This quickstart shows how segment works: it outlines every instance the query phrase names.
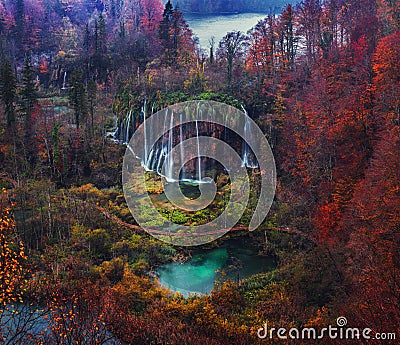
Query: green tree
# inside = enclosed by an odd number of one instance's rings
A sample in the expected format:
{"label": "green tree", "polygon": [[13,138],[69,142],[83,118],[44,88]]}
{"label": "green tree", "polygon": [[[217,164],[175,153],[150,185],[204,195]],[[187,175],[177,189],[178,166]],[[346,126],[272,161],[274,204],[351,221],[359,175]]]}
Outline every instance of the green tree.
{"label": "green tree", "polygon": [[120,23],[119,37],[123,39],[125,38],[126,34],[125,24],[122,20]]}
{"label": "green tree", "polygon": [[31,63],[31,59],[29,55],[25,58],[24,66],[22,72],[22,81],[20,90],[21,100],[21,104],[25,117],[24,125],[25,127],[24,142],[25,148],[24,152],[26,161],[33,167],[35,165],[37,156],[37,144],[36,146],[34,131],[35,133],[35,128],[33,120],[32,115],[33,108],[37,100],[37,94],[35,88],[35,73],[32,67]]}
{"label": "green tree", "polygon": [[52,131],[53,151],[53,168],[54,174],[58,168],[58,167],[60,163],[61,154],[59,148],[59,129],[60,125],[56,122],[55,121],[53,131]]}
{"label": "green tree", "polygon": [[167,61],[171,59],[170,58],[173,48],[173,40],[171,36],[171,32],[172,22],[174,12],[173,7],[170,1],[168,1],[165,6],[163,14],[163,18],[161,22],[160,21],[159,32],[159,36],[161,40],[163,49],[167,59]]}
{"label": "green tree", "polygon": [[24,0],[16,0],[15,5],[15,15],[14,13],[15,22],[16,40],[17,44],[21,45],[23,41],[24,36],[25,24],[25,7]]}
{"label": "green tree", "polygon": [[74,110],[75,118],[75,123],[78,129],[81,123],[85,118],[87,113],[87,101],[85,89],[84,85],[82,81],[82,75],[79,70],[75,70],[71,73],[69,97],[69,100]]}
{"label": "green tree", "polygon": [[30,117],[32,109],[36,101],[38,96],[35,87],[35,72],[32,67],[31,62],[31,57],[28,55],[25,60],[24,65],[22,72],[22,83],[21,88],[22,108],[26,116],[26,120],[30,122]]}
{"label": "green tree", "polygon": [[91,55],[91,33],[89,28],[89,24],[87,23],[85,27],[85,31],[83,45],[85,56],[84,58],[85,60],[86,74],[86,78],[89,78],[90,73]]}
{"label": "green tree", "polygon": [[[159,37],[161,40],[161,44],[163,51],[163,60],[165,65],[183,67],[188,63],[188,58],[194,51],[194,43],[192,37],[192,33],[183,16],[183,14],[179,10],[177,5],[174,10],[169,0],[165,6],[162,20],[159,27]],[[190,63],[194,61],[190,61]]]}
{"label": "green tree", "polygon": [[95,50],[93,60],[93,66],[96,72],[96,77],[101,81],[106,81],[107,77],[107,68],[108,64],[107,53],[107,39],[106,24],[105,19],[102,13],[100,13],[98,18],[95,23],[95,32],[94,36]]}
{"label": "green tree", "polygon": [[87,84],[87,95],[89,110],[91,118],[91,130],[93,134],[94,128],[94,109],[96,100],[97,86],[94,80],[90,78]]}
{"label": "green tree", "polygon": [[210,64],[213,64],[214,62],[214,57],[215,41],[215,36],[212,36],[209,40],[209,60]]}
{"label": "green tree", "polygon": [[116,16],[116,5],[114,0],[110,0],[110,14],[113,19],[114,20]]}
{"label": "green tree", "polygon": [[4,21],[5,23],[5,16],[3,12],[2,14],[0,10],[0,62],[3,58],[4,60],[6,49],[6,35]]}
{"label": "green tree", "polygon": [[99,51],[103,54],[105,54],[107,50],[106,43],[107,40],[106,25],[105,19],[102,13],[99,14],[98,22],[98,26],[99,34],[98,38],[99,40],[98,45]]}
{"label": "green tree", "polygon": [[5,108],[5,112],[7,120],[7,127],[9,128],[14,126],[15,122],[15,109],[16,87],[16,82],[14,73],[9,59],[6,59],[2,61],[0,68],[0,95],[1,99],[4,104]]}
{"label": "green tree", "polygon": [[160,24],[159,31],[159,35],[162,40],[166,41],[170,39],[170,32],[169,32],[171,24],[172,18],[172,16],[174,12],[173,7],[170,1],[171,0],[168,0],[168,1],[165,6],[163,14],[163,18]]}
{"label": "green tree", "polygon": [[0,13],[0,37],[3,38],[4,32],[4,17],[3,13]]}

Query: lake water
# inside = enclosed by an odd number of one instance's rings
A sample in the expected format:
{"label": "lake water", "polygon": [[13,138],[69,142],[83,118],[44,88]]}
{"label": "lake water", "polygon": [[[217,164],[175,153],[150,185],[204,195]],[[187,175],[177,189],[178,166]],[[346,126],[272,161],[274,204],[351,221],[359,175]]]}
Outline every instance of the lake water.
{"label": "lake water", "polygon": [[243,14],[220,15],[211,15],[185,14],[184,17],[195,35],[199,36],[200,46],[206,49],[209,47],[209,40],[213,35],[215,38],[215,47],[217,47],[219,42],[226,34],[228,32],[236,30],[246,33],[250,29],[256,25],[258,21],[265,18],[268,14],[258,13],[241,13]]}
{"label": "lake water", "polygon": [[257,248],[250,244],[250,240],[248,236],[238,238],[230,239],[217,248],[209,249],[198,249],[194,250],[191,259],[183,263],[172,262],[161,267],[158,271],[159,278],[161,285],[168,287],[174,291],[178,291],[186,297],[194,293],[198,293],[207,294],[214,288],[214,282],[218,279],[229,279],[235,282],[254,274],[271,271],[275,268],[275,262],[272,257],[264,256],[259,256]]}

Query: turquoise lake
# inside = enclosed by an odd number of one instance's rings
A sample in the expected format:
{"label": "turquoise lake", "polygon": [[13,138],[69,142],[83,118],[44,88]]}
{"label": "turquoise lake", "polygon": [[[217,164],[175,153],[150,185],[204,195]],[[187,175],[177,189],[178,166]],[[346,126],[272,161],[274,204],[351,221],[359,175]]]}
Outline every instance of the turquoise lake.
{"label": "turquoise lake", "polygon": [[235,282],[254,274],[271,271],[276,267],[273,257],[258,255],[258,249],[249,243],[249,238],[247,237],[230,239],[217,248],[209,249],[194,249],[191,259],[183,263],[171,262],[157,269],[161,285],[168,287],[173,291],[177,291],[181,293],[186,297],[195,293],[206,294],[213,290],[215,280],[224,280],[229,279]]}

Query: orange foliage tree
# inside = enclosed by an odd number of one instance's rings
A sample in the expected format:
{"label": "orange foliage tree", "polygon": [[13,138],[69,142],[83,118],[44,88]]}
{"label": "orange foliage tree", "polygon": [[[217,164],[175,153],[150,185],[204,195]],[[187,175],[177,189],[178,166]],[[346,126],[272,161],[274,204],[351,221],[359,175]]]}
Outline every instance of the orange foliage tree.
{"label": "orange foliage tree", "polygon": [[24,293],[27,281],[25,278],[27,271],[25,267],[27,257],[26,257],[23,243],[19,241],[16,235],[14,220],[11,213],[11,208],[7,206],[4,200],[7,193],[4,189],[0,198],[0,343],[5,345],[10,344],[22,344],[27,335],[32,329],[32,325],[35,320],[36,316],[29,312],[29,305],[24,302],[22,298]]}
{"label": "orange foliage tree", "polygon": [[[3,207],[0,202],[1,211],[0,209],[0,306],[5,306],[10,303],[15,302],[22,302],[22,288],[25,281],[23,278],[23,265],[26,260],[26,257],[23,243],[16,238],[15,228],[15,224],[11,214],[11,210],[10,207]],[[2,193],[7,193],[4,189]]]}

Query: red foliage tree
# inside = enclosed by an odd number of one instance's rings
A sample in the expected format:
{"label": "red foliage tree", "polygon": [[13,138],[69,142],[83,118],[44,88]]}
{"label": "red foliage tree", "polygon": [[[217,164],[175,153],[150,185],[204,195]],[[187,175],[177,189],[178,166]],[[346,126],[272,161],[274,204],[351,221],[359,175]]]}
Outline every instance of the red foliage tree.
{"label": "red foliage tree", "polygon": [[400,84],[399,77],[400,55],[400,31],[385,37],[378,43],[374,57],[373,69],[375,73],[374,81],[374,91],[377,102],[376,106],[376,110],[385,117],[387,121],[393,121],[398,124],[400,123]]}
{"label": "red foliage tree", "polygon": [[159,0],[142,0],[142,15],[140,21],[141,25],[146,33],[150,35],[155,35],[162,17],[163,9],[163,3]]}
{"label": "red foliage tree", "polygon": [[352,279],[352,288],[354,292],[351,296],[348,310],[360,325],[373,325],[381,331],[398,332],[400,321],[400,263],[399,256],[400,238],[399,234],[400,214],[400,159],[398,153],[400,149],[400,129],[397,125],[384,132],[381,140],[376,147],[374,157],[366,174],[365,180],[361,182],[354,194],[351,207],[347,212],[347,219],[346,226],[351,227],[354,231],[349,241],[348,274]]}

